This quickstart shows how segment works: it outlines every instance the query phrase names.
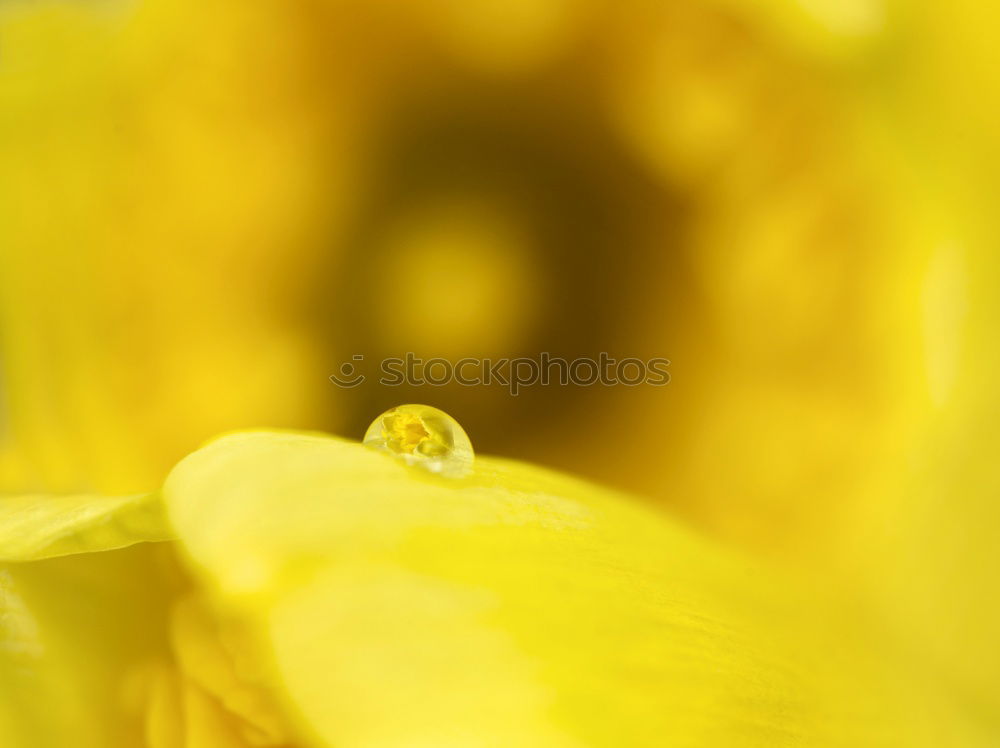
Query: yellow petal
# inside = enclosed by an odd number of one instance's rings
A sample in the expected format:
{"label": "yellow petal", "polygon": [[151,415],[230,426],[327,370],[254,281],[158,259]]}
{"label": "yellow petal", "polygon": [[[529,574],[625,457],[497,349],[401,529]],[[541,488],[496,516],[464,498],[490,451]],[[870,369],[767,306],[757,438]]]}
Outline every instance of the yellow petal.
{"label": "yellow petal", "polygon": [[0,497],[0,561],[27,561],[78,553],[116,549],[144,541],[166,540],[172,536],[172,531],[167,527],[159,494],[142,494],[130,496],[114,497],[87,495],[44,496],[34,495]]}
{"label": "yellow petal", "polygon": [[252,643],[245,646],[237,631],[227,630],[196,598],[186,598],[176,602],[171,618],[171,644],[180,670],[185,677],[189,688],[204,694],[209,702],[218,704],[219,711],[224,713],[232,731],[243,735],[248,743],[260,746],[285,745],[290,742],[285,735],[280,716],[274,712],[265,683],[255,681]]}
{"label": "yellow petal", "polygon": [[138,745],[140,710],[125,708],[133,667],[166,651],[165,621],[170,587],[164,576],[163,546],[144,544],[107,552],[81,554],[26,563],[5,564],[0,569],[0,744],[7,748],[100,748]]}
{"label": "yellow petal", "polygon": [[615,493],[529,466],[479,457],[471,477],[444,479],[403,465],[388,456],[339,439],[300,434],[246,433],[222,438],[182,461],[163,487],[168,510],[192,562],[231,609],[249,621],[270,653],[289,706],[319,740],[342,746],[447,745],[670,745],[674,746],[917,745],[900,725],[888,680],[847,617],[829,604],[742,558],[729,555],[677,524]]}
{"label": "yellow petal", "polygon": [[164,598],[171,593],[154,546],[126,547],[147,540],[161,540],[169,536],[159,494],[116,497],[85,495],[46,496],[36,495],[0,497],[0,561],[7,562],[0,566],[0,717],[0,745],[18,747],[128,745],[134,736],[133,725],[121,711],[122,684],[134,663],[165,647],[162,625]]}

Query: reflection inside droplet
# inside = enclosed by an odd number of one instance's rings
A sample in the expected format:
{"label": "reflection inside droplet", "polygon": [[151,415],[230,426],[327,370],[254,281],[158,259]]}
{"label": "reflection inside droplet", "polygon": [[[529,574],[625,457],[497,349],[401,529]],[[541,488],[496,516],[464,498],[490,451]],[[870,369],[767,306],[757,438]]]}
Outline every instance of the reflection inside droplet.
{"label": "reflection inside droplet", "polygon": [[461,477],[470,472],[474,456],[471,441],[457,421],[439,409],[423,405],[409,404],[391,408],[375,419],[366,431],[363,441],[365,445],[392,455],[407,464],[421,468],[433,473],[449,477]]}

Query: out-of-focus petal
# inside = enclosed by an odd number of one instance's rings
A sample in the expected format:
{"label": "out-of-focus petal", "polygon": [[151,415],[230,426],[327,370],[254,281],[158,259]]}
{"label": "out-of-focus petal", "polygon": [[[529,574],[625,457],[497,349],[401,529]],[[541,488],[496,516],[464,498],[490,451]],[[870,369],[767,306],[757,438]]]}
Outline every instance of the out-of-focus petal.
{"label": "out-of-focus petal", "polygon": [[119,497],[87,495],[69,495],[59,496],[33,495],[0,497],[0,561],[27,561],[71,554],[116,549],[140,542],[166,540],[173,534],[167,525],[159,495],[154,493]]}
{"label": "out-of-focus petal", "polygon": [[[185,678],[186,689],[203,697],[185,705],[185,710],[194,707],[200,712],[208,712],[206,706],[213,705],[218,714],[214,721],[226,724],[229,731],[244,738],[247,743],[257,746],[287,745],[291,742],[280,714],[274,709],[264,675],[256,665],[252,643],[245,642],[239,631],[225,625],[225,621],[216,620],[198,598],[189,597],[181,600],[175,605],[171,618],[171,642],[179,669]],[[190,723],[192,719],[181,719]]]}
{"label": "out-of-focus petal", "polygon": [[136,702],[133,686],[135,666],[168,650],[163,623],[172,586],[162,546],[143,544],[117,550],[3,565],[0,570],[0,745],[6,748],[100,748],[138,745],[143,705]]}

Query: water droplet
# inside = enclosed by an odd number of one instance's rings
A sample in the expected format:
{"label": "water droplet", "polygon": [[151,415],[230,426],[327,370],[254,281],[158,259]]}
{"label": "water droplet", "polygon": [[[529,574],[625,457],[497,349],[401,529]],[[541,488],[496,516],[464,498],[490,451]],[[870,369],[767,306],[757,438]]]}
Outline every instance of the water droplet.
{"label": "water droplet", "polygon": [[462,477],[471,471],[474,455],[470,439],[456,420],[439,409],[423,405],[409,404],[391,408],[376,418],[366,431],[363,442],[367,446],[385,452],[406,463],[446,477]]}

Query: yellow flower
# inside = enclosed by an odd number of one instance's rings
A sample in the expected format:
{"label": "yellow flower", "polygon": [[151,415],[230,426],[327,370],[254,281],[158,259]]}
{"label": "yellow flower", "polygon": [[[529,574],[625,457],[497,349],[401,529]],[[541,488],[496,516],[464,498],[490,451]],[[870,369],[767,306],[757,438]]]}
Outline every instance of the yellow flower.
{"label": "yellow flower", "polygon": [[[559,0],[408,3],[147,0],[131,3],[0,3],[0,544],[11,564],[0,578],[4,707],[0,742],[32,745],[170,743],[203,732],[211,743],[328,739],[390,742],[447,724],[479,723],[501,738],[609,743],[625,729],[651,730],[687,743],[995,744],[1000,696],[1000,602],[988,593],[999,573],[996,503],[998,265],[993,204],[999,191],[997,11],[978,0],[900,3],[879,0],[657,3]],[[175,462],[212,434],[257,425],[358,433],[372,413],[415,392],[335,391],[325,377],[352,354],[521,354],[539,347],[585,353],[620,347],[674,359],[675,385],[663,392],[546,390],[511,398],[494,390],[452,387],[435,391],[492,450],[578,471],[663,504],[716,539],[699,540],[664,516],[592,487],[484,461],[470,482],[435,484],[347,445],[273,436],[221,442],[177,469],[165,492],[151,492]],[[435,631],[380,614],[394,600],[442,626]],[[458,659],[480,660],[502,722]],[[718,541],[781,561],[781,573],[713,546]],[[345,664],[327,691],[326,659]],[[240,502],[267,507],[267,515],[241,515]],[[260,459],[237,460],[262,438]],[[199,462],[232,459],[237,472]],[[323,640],[307,657],[296,641]]]}

